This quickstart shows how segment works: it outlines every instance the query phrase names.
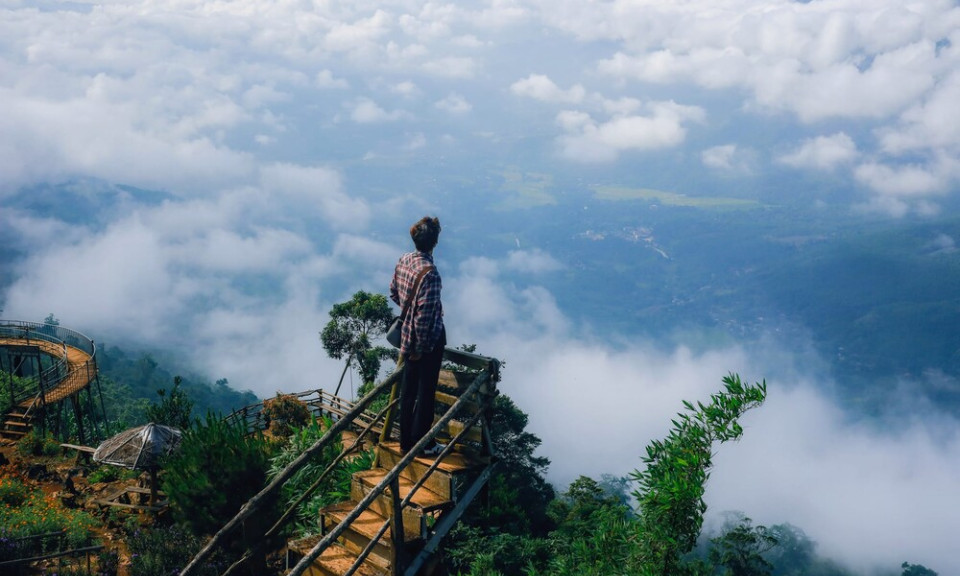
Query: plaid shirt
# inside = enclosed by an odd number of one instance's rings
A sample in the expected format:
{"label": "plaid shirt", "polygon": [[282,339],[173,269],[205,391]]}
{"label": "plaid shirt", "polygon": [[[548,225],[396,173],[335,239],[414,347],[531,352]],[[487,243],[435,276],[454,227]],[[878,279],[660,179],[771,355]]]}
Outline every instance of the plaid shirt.
{"label": "plaid shirt", "polygon": [[[433,270],[426,273],[422,279],[419,293],[411,303],[402,326],[400,351],[405,354],[430,352],[437,344],[443,329],[443,314],[441,300],[441,278],[435,266]],[[398,262],[390,287],[390,298],[400,307],[411,298],[417,276],[424,267],[433,266],[433,259],[431,254],[423,252],[413,252],[402,255]]]}

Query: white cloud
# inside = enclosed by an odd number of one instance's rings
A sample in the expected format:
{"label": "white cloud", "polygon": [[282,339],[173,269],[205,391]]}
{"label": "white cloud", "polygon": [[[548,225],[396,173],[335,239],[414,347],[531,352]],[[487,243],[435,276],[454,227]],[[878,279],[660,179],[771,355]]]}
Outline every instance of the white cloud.
{"label": "white cloud", "polygon": [[587,94],[583,86],[578,84],[564,90],[557,86],[548,76],[537,74],[532,74],[526,78],[515,82],[509,87],[514,94],[546,102],[572,104],[581,103]]}
{"label": "white cloud", "polygon": [[617,116],[605,122],[598,122],[584,112],[564,112],[558,115],[557,122],[566,133],[557,139],[562,157],[580,162],[610,162],[616,160],[622,152],[633,150],[649,150],[673,147],[682,144],[686,137],[685,123],[702,121],[706,115],[700,107],[684,106],[671,102],[654,102],[647,105],[649,115]]}
{"label": "white cloud", "polygon": [[[94,332],[105,326],[110,326],[115,334],[138,334],[144,340],[160,339],[169,326],[165,319],[183,314],[185,302],[197,294],[199,287],[193,280],[172,275],[170,268],[170,258],[159,235],[135,216],[116,223],[103,233],[70,245],[56,246],[44,252],[32,254],[29,266],[7,291],[5,308],[23,318],[42,318],[53,309],[62,318],[69,318],[71,323]],[[60,280],[66,275],[72,278],[71,283]]]}
{"label": "white cloud", "polygon": [[362,97],[346,105],[350,110],[351,119],[356,123],[363,124],[390,122],[396,121],[407,117],[407,113],[401,110],[388,111],[381,107],[375,102],[369,98]]}
{"label": "white cloud", "polygon": [[952,253],[956,251],[956,242],[954,238],[946,234],[940,233],[934,240],[929,243],[928,248],[934,253]]}
{"label": "white cloud", "polygon": [[528,273],[537,274],[559,270],[563,267],[561,263],[549,254],[539,249],[523,250],[510,251],[504,264],[507,269],[515,271]]}
{"label": "white cloud", "polygon": [[450,93],[443,99],[436,102],[435,105],[437,108],[452,114],[464,114],[472,110],[472,106],[462,95],[455,93]]}
{"label": "white cloud", "polygon": [[360,18],[351,22],[340,20],[331,20],[329,29],[323,37],[323,46],[331,51],[351,53],[358,55],[365,55],[376,52],[376,43],[385,37],[388,33],[393,21],[388,12],[377,8],[368,18]]}
{"label": "white cloud", "polygon": [[325,89],[349,89],[349,83],[344,78],[335,78],[333,74],[330,70],[324,69],[316,74],[315,84],[318,88]]}
{"label": "white cloud", "polygon": [[405,97],[412,97],[420,94],[420,90],[414,82],[410,81],[403,81],[391,86],[390,90],[395,93]]}
{"label": "white cloud", "polygon": [[734,174],[749,174],[753,172],[754,156],[752,151],[741,149],[735,144],[727,144],[712,147],[705,150],[701,153],[701,160],[705,166],[723,172]]}
{"label": "white cloud", "polygon": [[478,62],[472,57],[450,56],[427,61],[420,67],[424,72],[431,75],[443,78],[458,79],[471,79],[476,75],[480,66]]}
{"label": "white cloud", "polygon": [[203,133],[237,121],[236,109],[229,105],[212,104],[191,118],[183,118],[175,124],[158,125],[131,102],[114,102],[111,98],[87,97],[61,102],[21,96],[8,91],[0,90],[0,104],[6,112],[0,122],[0,165],[4,170],[5,185],[9,187],[81,174],[118,182],[135,182],[142,186],[197,191],[238,182],[250,175],[250,155],[219,144]]}
{"label": "white cloud", "polygon": [[325,168],[300,166],[291,164],[274,164],[261,168],[260,184],[265,191],[278,197],[278,206],[284,210],[301,216],[316,215],[321,217],[332,227],[338,229],[362,230],[367,226],[370,216],[370,209],[363,200],[354,198],[345,193],[342,187],[339,172]]}
{"label": "white cloud", "polygon": [[403,146],[404,150],[413,151],[424,148],[427,144],[427,138],[423,133],[419,132],[414,134],[408,135],[407,141]]}
{"label": "white cloud", "polygon": [[808,168],[820,170],[834,170],[837,166],[852,163],[858,156],[857,147],[853,139],[843,132],[840,132],[829,136],[820,136],[805,140],[793,151],[780,156],[777,160],[784,164],[798,168]]}
{"label": "white cloud", "polygon": [[919,196],[924,196],[941,191],[944,184],[943,180],[936,174],[926,167],[917,165],[893,166],[875,162],[867,162],[856,167],[855,174],[857,180],[874,190],[882,194],[900,197]]}
{"label": "white cloud", "polygon": [[793,113],[807,123],[830,117],[879,118],[899,113],[912,101],[935,86],[945,67],[933,48],[936,41],[947,36],[960,17],[956,8],[945,2],[909,6],[884,1],[867,6],[859,2],[817,3],[778,2],[760,5],[743,0],[718,6],[695,2],[667,7],[655,4],[629,5],[620,1],[608,6],[608,13],[587,18],[562,20],[561,26],[620,43],[622,49],[598,62],[598,71],[612,77],[664,84],[692,83],[711,90],[741,87],[752,92],[754,102],[764,107]]}
{"label": "white cloud", "polygon": [[960,471],[960,427],[956,420],[917,422],[897,431],[849,422],[843,412],[806,382],[796,386],[771,386],[768,403],[749,416],[744,437],[738,444],[720,448],[707,493],[708,503],[717,510],[743,510],[757,522],[769,525],[785,521],[801,527],[819,543],[819,553],[846,560],[864,573],[882,566],[893,571],[905,560],[922,563],[946,574],[960,569],[950,540],[960,527],[960,522],[945,503],[956,501],[955,481]]}
{"label": "white cloud", "polygon": [[[849,421],[846,413],[816,387],[819,376],[800,374],[767,379],[769,398],[765,405],[745,415],[743,440],[718,447],[706,495],[711,518],[726,510],[738,510],[766,525],[788,522],[801,527],[819,545],[819,552],[867,571],[880,568],[895,569],[906,558],[951,573],[960,567],[951,548],[951,539],[960,526],[951,506],[943,504],[955,500],[954,480],[960,472],[960,422],[949,416],[894,428],[881,426],[876,429]],[[452,342],[475,341],[481,352],[507,361],[500,389],[530,415],[528,429],[544,440],[540,452],[552,460],[548,477],[562,489],[578,475],[625,474],[642,467],[644,445],[667,434],[672,416],[683,410],[681,400],[703,401],[722,387],[721,378],[732,370],[751,383],[762,379],[775,362],[782,375],[784,362],[791,364],[789,353],[773,352],[767,345],[735,346],[696,353],[683,347],[664,351],[649,343],[635,342],[614,349],[591,339],[589,327],[572,325],[558,310],[529,308],[524,291],[505,286],[496,274],[497,261],[464,263],[461,276],[450,281],[452,295],[444,302]],[[550,302],[542,292],[533,298]],[[905,525],[913,537],[903,537]]]}
{"label": "white cloud", "polygon": [[960,151],[960,108],[956,104],[960,99],[960,72],[955,72],[949,78],[934,88],[929,95],[909,108],[902,115],[898,126],[880,129],[879,134],[882,147],[885,152],[892,154],[908,153],[914,151],[945,149],[953,151]]}

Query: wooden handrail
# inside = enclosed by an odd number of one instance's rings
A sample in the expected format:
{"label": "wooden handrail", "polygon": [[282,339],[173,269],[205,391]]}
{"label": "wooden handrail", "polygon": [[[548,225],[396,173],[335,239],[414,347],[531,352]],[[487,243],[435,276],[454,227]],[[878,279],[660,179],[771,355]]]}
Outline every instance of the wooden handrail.
{"label": "wooden handrail", "polygon": [[323,551],[332,544],[363,511],[382,493],[417,456],[446,426],[467,402],[469,395],[477,391],[491,379],[488,373],[481,373],[460,397],[434,425],[403,457],[339,524],[328,533],[302,558],[298,562],[287,576],[299,576],[303,574]]}
{"label": "wooden handrail", "polygon": [[248,501],[233,518],[224,525],[181,571],[179,576],[189,576],[214,550],[225,536],[234,530],[243,521],[259,510],[260,506],[282,487],[284,483],[288,480],[313,457],[318,454],[365,409],[381,393],[401,376],[402,371],[396,370],[366,396],[362,398],[346,415],[329,428],[325,434],[284,469],[263,489]]}

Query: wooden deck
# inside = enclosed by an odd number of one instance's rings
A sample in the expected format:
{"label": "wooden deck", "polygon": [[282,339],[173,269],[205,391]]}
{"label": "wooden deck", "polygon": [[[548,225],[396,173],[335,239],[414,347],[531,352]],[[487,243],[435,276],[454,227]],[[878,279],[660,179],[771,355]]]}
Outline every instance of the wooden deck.
{"label": "wooden deck", "polygon": [[[57,385],[46,392],[45,397],[47,403],[55,403],[69,397],[83,389],[93,380],[96,375],[95,371],[86,369],[92,356],[84,351],[74,347],[66,346],[66,352],[68,368],[68,376]],[[7,346],[21,346],[25,344],[38,347],[42,352],[56,358],[62,357],[64,346],[43,340],[28,340],[12,338],[0,338],[0,347]],[[27,408],[31,406],[35,400],[31,398],[20,403],[19,406]]]}
{"label": "wooden deck", "polygon": [[[6,337],[0,337],[0,347],[29,347],[60,362],[66,359],[66,375],[59,382],[51,383],[44,392],[43,401],[47,406],[55,405],[87,388],[97,375],[96,363],[91,354],[79,348],[39,339]],[[17,441],[31,431],[36,408],[40,398],[36,394],[21,401],[3,414],[0,423],[0,443],[8,444]]]}

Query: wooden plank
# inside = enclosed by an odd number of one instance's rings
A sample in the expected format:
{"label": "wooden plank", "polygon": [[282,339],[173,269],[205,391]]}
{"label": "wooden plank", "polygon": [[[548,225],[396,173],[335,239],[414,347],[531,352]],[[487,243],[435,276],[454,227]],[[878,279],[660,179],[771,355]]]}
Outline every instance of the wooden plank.
{"label": "wooden plank", "polygon": [[460,372],[456,372],[448,370],[441,370],[438,380],[438,387],[450,389],[455,394],[459,396],[462,391],[466,390],[476,379],[477,375]]}
{"label": "wooden plank", "polygon": [[[470,429],[461,439],[461,441],[478,443],[482,441],[482,432],[479,425],[473,425]],[[447,435],[452,438],[459,434],[465,427],[464,423],[452,419],[447,426]],[[438,415],[434,420],[434,424],[439,421],[440,417]]]}
{"label": "wooden plank", "polygon": [[449,348],[445,348],[444,353],[444,359],[467,367],[479,370],[485,370],[500,364],[497,360],[471,353]]}
{"label": "wooden plank", "polygon": [[95,499],[92,503],[102,506],[110,506],[114,507],[139,510],[143,511],[158,512],[162,511],[167,507],[164,505],[157,506],[139,505],[122,503],[109,501],[100,499]]}
{"label": "wooden plank", "polygon": [[72,444],[63,443],[59,445],[63,448],[75,450],[81,452],[93,454],[96,450],[96,448],[92,447],[78,445]]}
{"label": "wooden plank", "polygon": [[[458,397],[439,390],[435,394],[436,401],[449,407],[453,405],[458,399]],[[477,413],[480,409],[479,403],[474,402],[466,402],[463,406],[463,410],[460,414],[464,415],[464,417],[470,417]]]}

